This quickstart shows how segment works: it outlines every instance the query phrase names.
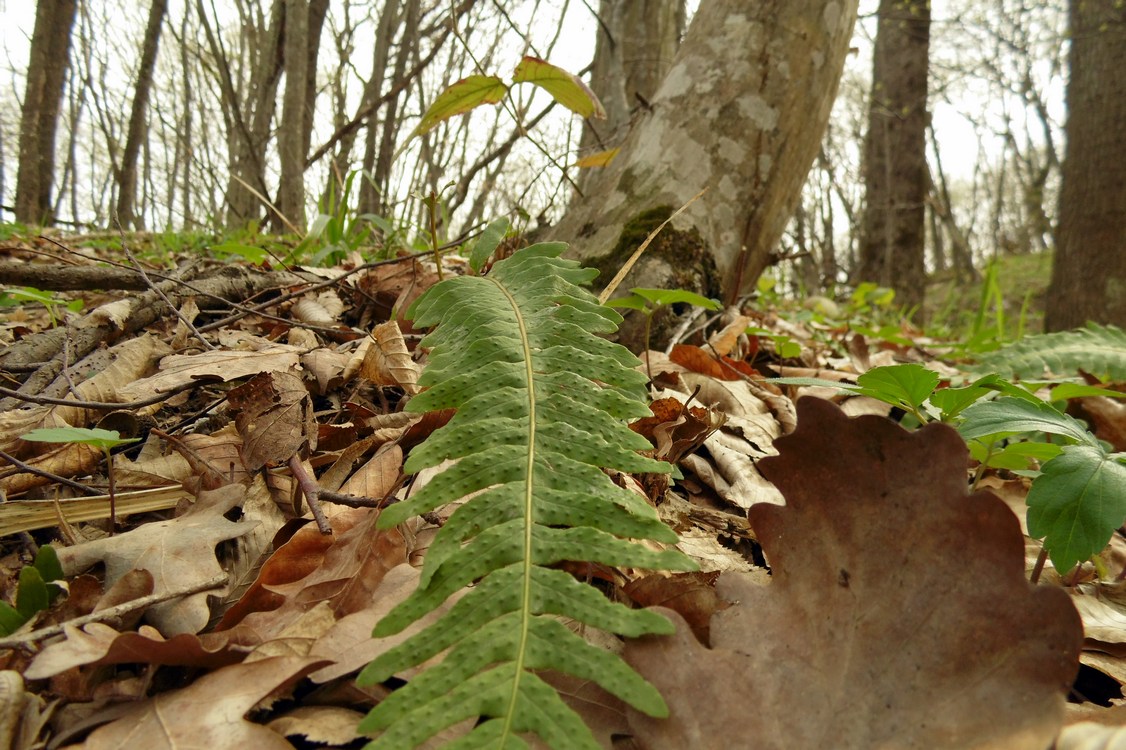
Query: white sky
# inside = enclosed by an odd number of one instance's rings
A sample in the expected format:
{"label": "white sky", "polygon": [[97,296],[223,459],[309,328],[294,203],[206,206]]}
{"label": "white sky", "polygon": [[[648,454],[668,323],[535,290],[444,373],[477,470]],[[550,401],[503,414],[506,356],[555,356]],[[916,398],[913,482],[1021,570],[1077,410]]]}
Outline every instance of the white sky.
{"label": "white sky", "polygon": [[[932,105],[932,116],[940,146],[943,166],[949,176],[956,178],[969,177],[978,158],[979,139],[973,124],[953,107],[935,99]],[[26,65],[30,36],[33,29],[36,3],[26,0],[0,0],[0,42],[2,46],[0,65],[10,70],[22,71]],[[564,20],[563,39],[550,61],[568,70],[578,71],[587,65],[593,52],[594,22],[584,2],[571,0]],[[870,39],[874,31],[875,19],[870,17],[865,28],[858,24],[854,43],[860,54],[850,56],[848,65],[866,79],[870,74]],[[947,17],[950,0],[933,0],[932,56],[941,40],[942,24],[955,20]],[[4,98],[11,102],[23,97],[22,82],[10,74],[0,81],[0,88],[5,89]],[[1063,115],[1063,83],[1056,90],[1048,92],[1052,113],[1061,123]],[[985,140],[986,157],[995,157],[1002,149],[1000,137]],[[987,103],[981,101],[959,105],[977,119]],[[861,18],[873,15],[878,0],[861,0]],[[182,0],[171,0],[168,18],[177,18],[182,12]],[[357,49],[354,58],[370,65],[371,50]],[[499,71],[502,75],[509,74],[518,57],[513,55],[512,64],[502,63]],[[6,151],[13,154],[15,135],[10,129],[1,137],[12,140]],[[136,13],[143,19],[148,9],[137,5]],[[513,21],[529,23],[534,21],[517,17]],[[363,36],[357,36],[357,44],[362,43]],[[598,0],[587,0],[594,7]],[[353,85],[352,90],[358,92],[359,86]]]}

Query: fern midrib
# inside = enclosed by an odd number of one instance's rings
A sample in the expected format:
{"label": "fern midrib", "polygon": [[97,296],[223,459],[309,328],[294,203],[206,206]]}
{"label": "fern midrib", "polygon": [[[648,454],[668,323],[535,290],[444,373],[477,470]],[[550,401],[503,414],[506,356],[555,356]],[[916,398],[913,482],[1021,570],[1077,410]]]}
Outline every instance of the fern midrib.
{"label": "fern midrib", "polygon": [[521,600],[520,630],[512,688],[501,735],[501,750],[507,745],[507,739],[511,735],[516,713],[520,686],[530,630],[530,600],[532,572],[533,487],[536,427],[536,404],[533,361],[526,322],[517,301],[504,285],[494,281],[513,309],[518,327],[521,344],[523,348],[527,387],[528,443],[524,504],[523,577]]}

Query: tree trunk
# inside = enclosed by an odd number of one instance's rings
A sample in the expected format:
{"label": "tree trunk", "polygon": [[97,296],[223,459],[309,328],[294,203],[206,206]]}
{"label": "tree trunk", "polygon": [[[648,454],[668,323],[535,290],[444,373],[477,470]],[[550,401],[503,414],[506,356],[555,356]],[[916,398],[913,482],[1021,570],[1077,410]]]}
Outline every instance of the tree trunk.
{"label": "tree trunk", "polygon": [[197,9],[215,65],[222,95],[227,136],[229,169],[226,193],[227,212],[226,221],[228,228],[243,228],[248,221],[260,218],[263,206],[260,196],[269,195],[265,180],[265,156],[275,109],[276,94],[282,70],[282,33],[285,22],[285,0],[272,0],[268,26],[252,28],[247,33],[252,49],[250,56],[251,73],[245,87],[245,97],[237,87],[222,37],[211,30],[203,0],[197,0]]}
{"label": "tree trunk", "polygon": [[53,222],[51,192],[54,174],[55,138],[65,75],[69,60],[71,32],[77,9],[76,0],[41,0],[36,7],[36,20],[31,42],[26,91],[21,114],[17,184],[15,202],[15,217],[17,221],[32,224],[49,224]]}
{"label": "tree trunk", "polygon": [[285,94],[282,101],[282,120],[278,127],[278,153],[282,168],[282,178],[278,187],[277,209],[297,230],[305,231],[305,154],[309,153],[309,142],[313,127],[313,96],[316,91],[316,58],[321,42],[321,28],[328,0],[286,0],[285,31]]}
{"label": "tree trunk", "polygon": [[[607,119],[599,121],[585,120],[579,151],[585,154],[615,148],[624,141],[633,111],[651,101],[673,62],[685,29],[686,17],[684,0],[601,0],[598,15],[598,29],[591,74],[591,88],[603,105]],[[584,191],[597,182],[598,170],[585,170],[580,174],[579,185]]]}
{"label": "tree trunk", "polygon": [[1070,75],[1066,93],[1068,117],[1066,128],[1067,139],[1059,201],[1059,221],[1056,234],[1056,253],[1046,302],[1045,329],[1054,331],[1072,328],[1090,321],[1126,326],[1126,160],[1121,156],[1126,130],[1126,6],[1104,0],[1071,0],[1069,17],[1071,44],[1069,55]]}
{"label": "tree trunk", "polygon": [[925,286],[925,202],[928,184],[926,154],[927,94],[930,12],[928,0],[881,0],[873,63],[873,73],[864,159],[866,203],[858,269],[853,277],[858,281],[870,281],[895,290],[897,303],[917,310],[916,318],[921,318]]}
{"label": "tree trunk", "polygon": [[153,0],[145,34],[128,128],[127,138],[117,176],[118,191],[116,213],[118,221],[123,228],[144,229],[143,220],[135,216],[135,206],[137,175],[137,162],[143,138],[146,134],[145,124],[152,81],[163,21],[167,11],[167,0]]}
{"label": "tree trunk", "polygon": [[[599,268],[616,270],[635,247],[638,229],[685,203],[705,186],[709,191],[685,211],[675,228],[697,234],[717,269],[724,296],[729,302],[750,287],[771,261],[771,254],[797,202],[807,172],[816,156],[839,81],[857,13],[857,0],[776,0],[751,4],[738,0],[714,0],[697,12],[673,65],[653,99],[651,109],[640,115],[617,157],[593,190],[572,206],[552,236],[573,242],[572,254]],[[651,254],[634,278],[668,282],[688,260],[673,256],[663,261]]]}
{"label": "tree trunk", "polygon": [[[389,218],[392,213],[392,202],[388,194],[390,185],[391,163],[397,136],[401,125],[398,111],[401,95],[396,93],[386,104],[382,112],[382,127],[377,137],[374,112],[370,120],[365,152],[362,164],[366,178],[361,186],[359,205],[361,211]],[[405,77],[412,47],[418,43],[421,9],[420,0],[408,0],[405,7],[399,10],[402,30],[393,75],[393,81],[401,81]]]}

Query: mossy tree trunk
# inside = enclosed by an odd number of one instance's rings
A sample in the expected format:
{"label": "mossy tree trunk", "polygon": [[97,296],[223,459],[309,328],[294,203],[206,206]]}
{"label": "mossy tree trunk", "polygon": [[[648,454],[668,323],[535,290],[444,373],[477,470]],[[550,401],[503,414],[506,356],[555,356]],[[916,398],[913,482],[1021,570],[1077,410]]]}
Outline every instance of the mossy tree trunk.
{"label": "mossy tree trunk", "polygon": [[665,77],[648,110],[638,114],[617,158],[573,205],[552,235],[572,243],[572,254],[596,265],[618,245],[624,229],[643,212],[662,206],[679,207],[706,186],[708,192],[673,223],[680,230],[697,230],[715,262],[728,302],[750,287],[772,260],[772,253],[797,201],[809,167],[817,153],[837,89],[857,13],[857,0],[775,0],[750,4],[742,0],[717,0],[703,6],[694,18],[671,69]]}

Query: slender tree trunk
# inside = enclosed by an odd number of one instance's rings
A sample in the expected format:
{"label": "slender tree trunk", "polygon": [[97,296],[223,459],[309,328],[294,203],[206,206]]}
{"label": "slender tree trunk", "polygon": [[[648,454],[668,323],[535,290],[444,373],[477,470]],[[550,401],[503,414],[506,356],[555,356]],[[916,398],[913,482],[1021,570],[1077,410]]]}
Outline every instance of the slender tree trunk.
{"label": "slender tree trunk", "polygon": [[1126,5],[1106,0],[1071,0],[1069,17],[1071,44],[1069,55],[1070,76],[1067,88],[1067,140],[1062,172],[1055,260],[1046,302],[1045,326],[1047,330],[1066,330],[1093,321],[1126,327],[1126,162],[1122,152],[1126,134]]}
{"label": "slender tree trunk", "polygon": [[51,196],[55,159],[55,138],[66,70],[68,65],[72,30],[77,8],[76,0],[41,0],[36,7],[36,20],[31,43],[25,96],[22,108],[19,144],[19,161],[15,205],[16,220],[31,224],[49,224],[53,222]]}
{"label": "slender tree trunk", "polygon": [[167,0],[153,0],[144,39],[142,53],[129,122],[126,142],[117,176],[118,191],[116,213],[120,226],[143,229],[144,219],[135,215],[135,209],[138,155],[145,135],[148,104],[163,21],[167,11]]}
{"label": "slender tree trunk", "polygon": [[[374,130],[369,133],[363,165],[364,172],[371,175],[371,180],[365,180],[361,188],[360,205],[364,211],[387,217],[391,216],[391,206],[388,197],[390,181],[391,160],[400,126],[398,114],[400,95],[396,95],[387,102],[382,113],[382,127],[377,141]],[[403,13],[402,32],[392,80],[401,81],[406,74],[412,48],[417,44],[418,28],[421,9],[420,0],[407,0]]]}
{"label": "slender tree trunk", "polygon": [[897,303],[916,308],[919,319],[925,291],[925,202],[928,184],[926,156],[927,94],[930,15],[929,0],[881,0],[873,66],[873,75],[864,158],[866,202],[857,281],[870,281],[895,289]]}
{"label": "slender tree trunk", "polygon": [[[777,0],[749,3],[739,0],[713,0],[696,13],[674,63],[645,113],[640,113],[620,152],[594,190],[573,204],[552,235],[572,242],[571,253],[604,270],[616,269],[640,241],[634,235],[705,188],[709,191],[682,214],[673,227],[696,234],[713,262],[728,302],[750,287],[765,268],[799,198],[807,172],[817,154],[842,71],[857,12],[856,0]],[[664,261],[650,252],[628,286],[677,285],[676,272],[691,260],[673,255]]]}
{"label": "slender tree trunk", "polygon": [[316,61],[316,52],[309,49],[314,45],[320,46],[320,27],[316,28],[317,37],[313,39],[310,21],[317,7],[321,7],[323,20],[323,2],[310,3],[305,0],[286,0],[284,57],[285,61],[285,94],[282,101],[282,120],[278,127],[278,153],[282,168],[282,179],[278,188],[277,210],[298,230],[305,230],[305,155],[309,150],[305,124],[309,122],[309,133],[312,133],[312,101],[309,97],[311,87],[315,93],[316,69],[309,70],[310,59]]}
{"label": "slender tree trunk", "polygon": [[[395,35],[401,20],[401,0],[385,0],[378,23],[375,36],[373,54],[372,73],[365,87],[361,109],[369,106],[378,99],[386,79],[388,62]],[[380,121],[380,113],[377,109],[368,116],[365,131],[365,148],[361,163],[361,174],[359,190],[358,213],[374,212],[377,208],[377,196],[373,185],[372,171],[374,167],[378,129],[377,125]],[[350,152],[353,135],[349,135],[347,147]]]}

